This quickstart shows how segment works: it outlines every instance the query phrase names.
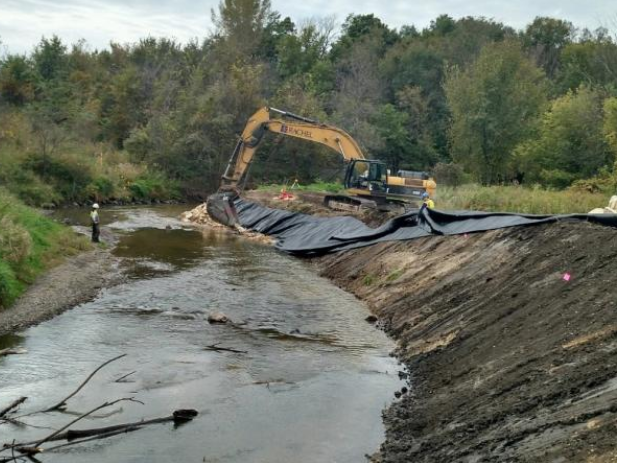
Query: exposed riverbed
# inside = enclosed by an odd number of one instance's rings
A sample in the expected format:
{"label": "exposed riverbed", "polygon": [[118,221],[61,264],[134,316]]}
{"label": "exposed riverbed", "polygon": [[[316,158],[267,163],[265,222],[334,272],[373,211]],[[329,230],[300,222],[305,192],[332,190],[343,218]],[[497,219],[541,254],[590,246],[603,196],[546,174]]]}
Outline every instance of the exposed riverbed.
{"label": "exposed riverbed", "polygon": [[[167,415],[176,408],[195,408],[201,413],[193,423],[174,429],[169,425],[157,425],[141,431],[67,449],[62,453],[44,455],[44,461],[81,462],[170,462],[357,462],[377,450],[384,437],[381,412],[391,402],[392,394],[400,385],[397,362],[388,356],[394,345],[386,336],[364,320],[369,311],[358,300],[317,275],[301,261],[280,254],[270,248],[234,237],[189,229],[175,219],[183,207],[129,208],[101,212],[105,222],[121,237],[114,253],[121,257],[128,277],[125,283],[104,290],[98,298],[24,332],[0,339],[0,344],[24,347],[29,353],[0,359],[0,406],[20,396],[29,396],[24,412],[55,403],[76,387],[98,364],[121,353],[128,356],[104,369],[69,405],[69,411],[83,412],[109,399],[133,396],[146,404],[122,404],[122,413],[103,419],[84,420],[83,427],[93,427]],[[50,433],[46,430],[1,427],[0,434],[22,441]],[[28,423],[54,427],[71,420],[67,413],[30,417]],[[235,325],[209,325],[207,314],[221,311],[232,319]],[[249,352],[244,354],[203,350],[213,344]],[[136,370],[121,384],[113,380]]]}

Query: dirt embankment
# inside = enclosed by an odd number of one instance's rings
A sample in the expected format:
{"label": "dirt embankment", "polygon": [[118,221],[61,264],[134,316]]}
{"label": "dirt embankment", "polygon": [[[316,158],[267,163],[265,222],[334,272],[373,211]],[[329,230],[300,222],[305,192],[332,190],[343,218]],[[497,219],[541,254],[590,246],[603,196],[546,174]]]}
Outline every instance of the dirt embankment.
{"label": "dirt embankment", "polygon": [[429,238],[406,242],[386,243],[318,259],[323,274],[369,303],[399,345],[398,355],[409,367],[411,389],[385,413],[387,436],[380,453],[384,462],[616,462],[617,454],[617,231],[583,223],[560,223],[461,236]]}

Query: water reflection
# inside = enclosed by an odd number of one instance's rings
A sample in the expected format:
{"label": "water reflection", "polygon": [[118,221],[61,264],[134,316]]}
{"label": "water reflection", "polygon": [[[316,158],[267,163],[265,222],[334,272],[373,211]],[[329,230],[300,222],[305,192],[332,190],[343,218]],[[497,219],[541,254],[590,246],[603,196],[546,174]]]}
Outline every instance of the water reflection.
{"label": "water reflection", "polygon": [[13,334],[8,334],[0,336],[0,350],[9,348],[13,348],[19,346],[24,342],[25,338],[21,336]]}

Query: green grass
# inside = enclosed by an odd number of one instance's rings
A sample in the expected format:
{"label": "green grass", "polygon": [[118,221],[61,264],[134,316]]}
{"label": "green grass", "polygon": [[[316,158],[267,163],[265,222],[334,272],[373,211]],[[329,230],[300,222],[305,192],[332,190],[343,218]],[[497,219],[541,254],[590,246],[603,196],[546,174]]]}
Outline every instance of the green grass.
{"label": "green grass", "polygon": [[65,256],[69,256],[91,247],[86,238],[77,236],[71,229],[57,223],[23,204],[14,196],[0,188],[0,309],[8,307],[26,288],[44,270],[60,262]]}
{"label": "green grass", "polygon": [[368,286],[370,286],[376,283],[377,281],[377,277],[374,275],[372,274],[368,274],[364,276],[362,280],[363,285]]}
{"label": "green grass", "polygon": [[403,275],[404,271],[403,269],[397,269],[389,274],[386,278],[386,283],[392,283],[394,282]]}
{"label": "green grass", "polygon": [[481,186],[472,184],[458,187],[446,187],[438,185],[434,199],[436,210],[471,210],[497,212],[513,212],[533,214],[548,214],[587,213],[593,209],[607,206],[610,195],[599,193],[591,193],[572,190],[553,191],[540,188],[528,188],[520,186]]}
{"label": "green grass", "polygon": [[[494,212],[513,212],[533,214],[550,214],[587,213],[593,209],[607,206],[610,195],[602,193],[591,193],[580,190],[549,190],[538,187],[506,186],[483,186],[472,184],[455,187],[442,186],[438,184],[435,196],[436,209],[443,210],[472,210]],[[300,184],[295,191],[339,193],[345,188],[339,183],[317,182],[304,185]],[[258,190],[278,193],[283,188],[282,184],[259,185]],[[291,191],[290,186],[286,188]]]}
{"label": "green grass", "polygon": [[[309,184],[298,184],[292,191],[291,187],[293,182],[288,183],[286,186],[289,191],[318,192],[338,193],[344,190],[344,186],[340,183],[334,182],[324,182],[319,180]],[[258,186],[257,190],[264,191],[279,192],[286,185],[280,184],[267,184]]]}

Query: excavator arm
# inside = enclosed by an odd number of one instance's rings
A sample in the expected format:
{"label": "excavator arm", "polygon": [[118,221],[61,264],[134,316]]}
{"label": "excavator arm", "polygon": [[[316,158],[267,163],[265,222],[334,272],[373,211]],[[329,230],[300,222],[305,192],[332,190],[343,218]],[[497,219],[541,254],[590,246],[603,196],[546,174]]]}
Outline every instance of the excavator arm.
{"label": "excavator arm", "polygon": [[[346,160],[358,159],[362,160],[366,159],[356,141],[348,134],[342,130],[295,114],[273,108],[263,107],[250,117],[234,150],[222,178],[221,189],[226,190],[238,190],[245,178],[249,167],[262,139],[266,132],[271,132],[322,144],[337,152]],[[276,118],[270,117],[274,114],[281,116]]]}

